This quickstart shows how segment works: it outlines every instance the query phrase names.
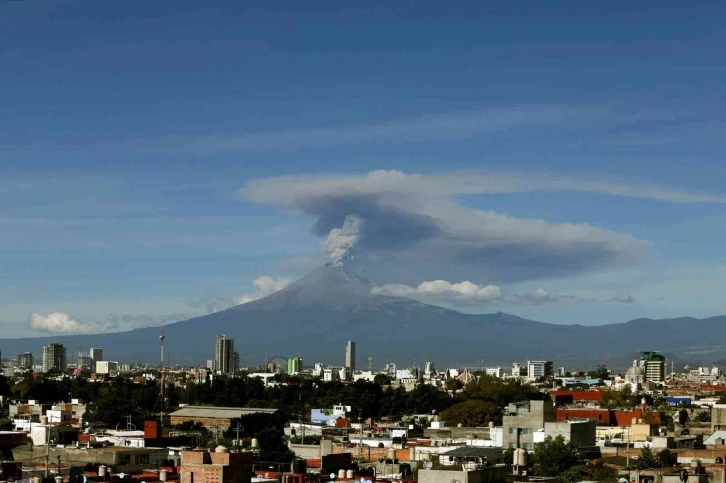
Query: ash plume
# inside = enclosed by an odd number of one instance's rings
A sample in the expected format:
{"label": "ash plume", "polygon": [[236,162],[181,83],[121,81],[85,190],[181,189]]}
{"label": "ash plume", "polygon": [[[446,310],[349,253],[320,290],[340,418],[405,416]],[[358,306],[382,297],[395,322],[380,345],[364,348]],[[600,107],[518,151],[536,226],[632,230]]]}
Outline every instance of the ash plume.
{"label": "ash plume", "polygon": [[342,228],[332,228],[324,243],[324,247],[329,254],[331,262],[336,266],[343,266],[345,261],[353,257],[351,251],[359,240],[363,221],[357,214],[346,215]]}

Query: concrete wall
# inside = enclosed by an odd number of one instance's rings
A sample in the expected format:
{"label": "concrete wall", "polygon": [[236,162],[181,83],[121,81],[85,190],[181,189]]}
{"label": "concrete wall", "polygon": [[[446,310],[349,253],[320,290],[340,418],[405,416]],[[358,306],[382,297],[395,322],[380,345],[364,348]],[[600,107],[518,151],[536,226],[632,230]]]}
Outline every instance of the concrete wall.
{"label": "concrete wall", "polygon": [[502,466],[496,466],[470,471],[429,470],[418,470],[418,483],[450,483],[453,481],[457,481],[461,483],[504,483],[506,480],[506,467]]}
{"label": "concrete wall", "polygon": [[294,452],[297,457],[304,459],[321,459],[322,456],[321,451],[321,445],[311,445],[293,444],[289,445],[290,450]]}
{"label": "concrete wall", "polygon": [[435,439],[490,439],[491,437],[489,427],[464,427],[460,428],[454,427],[447,427],[440,429],[434,429],[428,428],[424,429],[424,437]]}
{"label": "concrete wall", "polygon": [[555,438],[562,435],[566,441],[572,443],[577,447],[593,447],[596,443],[596,423],[593,419],[589,421],[557,422],[545,423],[545,436]]}

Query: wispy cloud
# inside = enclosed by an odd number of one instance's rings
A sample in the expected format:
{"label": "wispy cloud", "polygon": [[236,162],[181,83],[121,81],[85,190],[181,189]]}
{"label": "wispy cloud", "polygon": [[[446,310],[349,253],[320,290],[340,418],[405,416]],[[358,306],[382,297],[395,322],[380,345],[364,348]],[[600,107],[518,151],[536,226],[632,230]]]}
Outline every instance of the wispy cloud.
{"label": "wispy cloud", "polygon": [[204,154],[238,152],[292,151],[305,148],[320,148],[371,143],[393,143],[438,140],[442,141],[463,139],[479,135],[530,129],[547,130],[598,120],[613,115],[613,108],[606,106],[563,106],[542,105],[538,106],[513,106],[472,111],[427,115],[396,120],[354,125],[272,131],[248,132],[218,134],[162,141],[143,150],[150,151],[175,152],[189,152]]}
{"label": "wispy cloud", "polygon": [[293,280],[287,277],[276,277],[267,275],[263,275],[254,280],[255,290],[243,294],[237,297],[208,297],[190,300],[189,303],[193,308],[203,309],[208,313],[214,313],[234,306],[251,302],[262,298],[277,292],[291,284]]}

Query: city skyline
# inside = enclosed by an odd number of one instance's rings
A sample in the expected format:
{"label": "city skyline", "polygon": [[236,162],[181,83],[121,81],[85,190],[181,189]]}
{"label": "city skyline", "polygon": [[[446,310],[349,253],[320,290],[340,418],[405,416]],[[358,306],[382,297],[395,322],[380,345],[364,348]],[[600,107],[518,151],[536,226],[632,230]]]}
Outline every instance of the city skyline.
{"label": "city skyline", "polygon": [[473,314],[502,312],[549,323],[599,325],[641,318],[707,317],[724,314],[719,288],[726,275],[722,169],[724,116],[721,54],[723,5],[689,6],[673,3],[624,5],[615,12],[605,4],[527,3],[494,7],[466,2],[454,8],[431,2],[394,8],[376,3],[352,10],[326,1],[302,10],[290,1],[275,9],[222,0],[218,9],[187,1],[154,3],[140,12],[126,3],[52,2],[39,7],[27,2],[3,2],[0,8],[0,59],[6,67],[1,83],[7,101],[0,117],[0,230],[4,235],[0,263],[6,283],[0,311],[0,332],[7,338],[112,332],[174,323],[272,294],[327,262],[344,262],[375,285],[376,294],[400,295]]}

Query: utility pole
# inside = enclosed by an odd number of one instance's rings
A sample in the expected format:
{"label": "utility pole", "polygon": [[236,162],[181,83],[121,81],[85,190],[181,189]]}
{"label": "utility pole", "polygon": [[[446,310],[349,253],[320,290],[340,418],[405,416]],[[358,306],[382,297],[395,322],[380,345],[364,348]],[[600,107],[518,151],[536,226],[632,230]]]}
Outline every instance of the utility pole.
{"label": "utility pole", "polygon": [[165,339],[164,328],[163,326],[161,329],[161,334],[159,338],[161,351],[160,356],[161,369],[160,373],[161,377],[160,392],[160,429],[159,433],[163,435],[164,418],[165,396],[165,385],[164,362],[164,343]]}
{"label": "utility pole", "polygon": [[241,429],[241,425],[239,421],[238,420],[236,427],[236,432],[237,446],[241,446],[240,433]]}
{"label": "utility pole", "polygon": [[50,447],[50,424],[47,420],[46,431],[46,460],[45,473],[45,477],[48,478],[49,474]]}

